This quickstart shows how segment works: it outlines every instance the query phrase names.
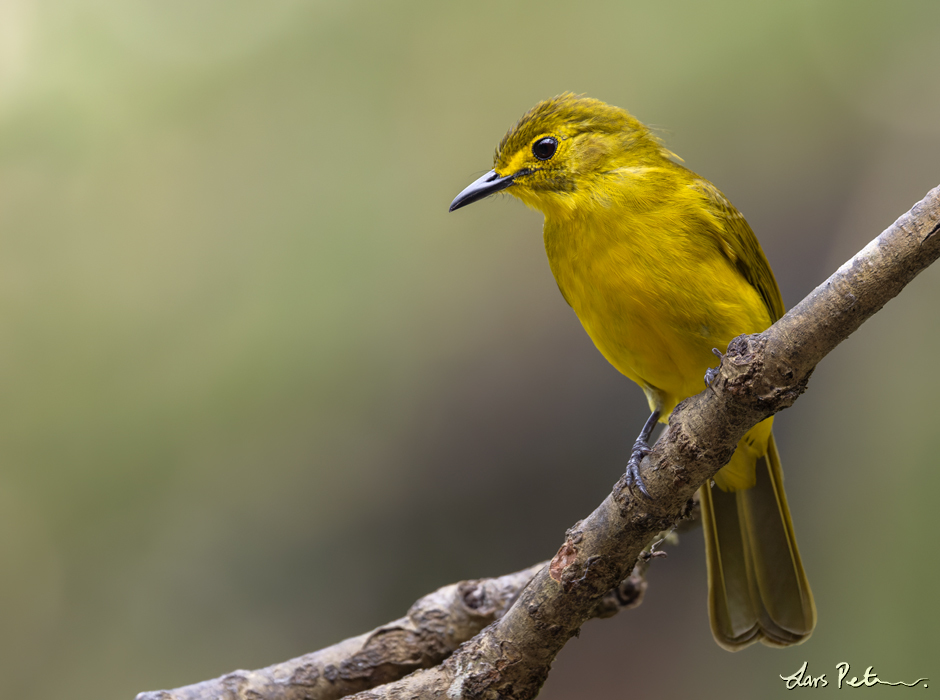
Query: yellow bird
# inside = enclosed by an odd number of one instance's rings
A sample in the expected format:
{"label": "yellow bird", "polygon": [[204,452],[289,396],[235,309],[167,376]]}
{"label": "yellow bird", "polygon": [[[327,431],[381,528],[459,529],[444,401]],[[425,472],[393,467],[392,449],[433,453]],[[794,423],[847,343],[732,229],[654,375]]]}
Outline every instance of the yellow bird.
{"label": "yellow bird", "polygon": [[[701,391],[706,370],[715,363],[714,348],[724,352],[734,336],[763,331],[784,313],[782,297],[763,251],[746,220],[713,184],[680,165],[649,129],[624,110],[593,99],[567,93],[534,106],[508,132],[498,145],[493,169],[463,190],[449,207],[452,211],[504,189],[544,215],[544,242],[551,269],[562,294],[601,353],[615,368],[642,387],[652,413],[636,442],[627,467],[628,482],[647,497],[638,469],[656,421],[664,421],[680,401]],[[710,623],[716,642],[732,652],[759,640],[767,645],[781,647],[800,643],[810,636],[817,620],[815,606],[795,540],[770,418],[751,429],[738,445],[730,462],[715,475],[715,490],[706,485],[700,491],[708,567]]]}

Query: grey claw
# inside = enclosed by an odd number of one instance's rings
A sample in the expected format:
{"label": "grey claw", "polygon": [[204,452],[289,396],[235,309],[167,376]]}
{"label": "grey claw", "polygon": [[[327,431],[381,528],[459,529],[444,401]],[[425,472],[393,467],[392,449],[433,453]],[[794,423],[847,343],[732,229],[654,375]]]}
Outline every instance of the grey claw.
{"label": "grey claw", "polygon": [[707,388],[711,388],[712,383],[719,374],[719,368],[708,368],[704,376],[704,381]]}
{"label": "grey claw", "polygon": [[648,455],[651,451],[648,445],[644,442],[638,440],[634,445],[633,450],[627,464],[625,476],[627,488],[634,494],[638,491],[642,496],[648,500],[654,500],[646,488],[640,475],[639,468],[640,463],[644,456]]}
{"label": "grey claw", "polygon": [[712,388],[711,385],[714,380],[718,375],[723,361],[724,355],[717,348],[713,348],[712,351],[719,359],[719,367],[707,369],[705,374],[704,381],[707,388]]}

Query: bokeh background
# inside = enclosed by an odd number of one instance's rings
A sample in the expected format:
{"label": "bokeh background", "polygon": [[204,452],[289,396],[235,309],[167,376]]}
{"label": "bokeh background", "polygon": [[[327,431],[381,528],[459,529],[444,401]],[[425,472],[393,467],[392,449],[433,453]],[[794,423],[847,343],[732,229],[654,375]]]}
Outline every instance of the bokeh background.
{"label": "bokeh background", "polygon": [[[936,49],[939,3],[786,2],[426,2],[183,0],[1,0],[0,16],[0,695],[21,700],[127,698],[297,656],[401,616],[415,598],[452,581],[511,572],[554,554],[567,528],[600,501],[618,477],[647,408],[640,392],[605,363],[557,292],[541,247],[541,217],[505,195],[448,215],[451,197],[491,165],[493,149],[508,126],[537,101],[570,89],[625,107],[658,130],[689,167],[716,182],[750,219],[791,306],[940,181],[940,82]],[[817,368],[808,393],[777,422],[794,519],[819,609],[817,633],[800,648],[723,653],[708,633],[702,537],[694,531],[652,569],[645,605],[616,619],[589,622],[560,655],[541,697],[778,697],[786,693],[780,678],[801,666],[834,682],[838,661],[893,681],[940,676],[938,401],[940,269],[930,269]]]}

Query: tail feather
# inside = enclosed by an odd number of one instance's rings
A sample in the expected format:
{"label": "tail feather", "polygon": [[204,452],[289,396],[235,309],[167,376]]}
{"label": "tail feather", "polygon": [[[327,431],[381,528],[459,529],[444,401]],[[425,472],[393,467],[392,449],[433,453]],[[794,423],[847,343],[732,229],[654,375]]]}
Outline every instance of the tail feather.
{"label": "tail feather", "polygon": [[811,591],[799,555],[784,491],[779,456],[771,434],[766,455],[756,461],[756,484],[751,488],[727,492],[705,486],[700,490],[709,582],[709,608],[712,630],[717,643],[725,649],[735,651],[759,640],[766,645],[778,647],[799,644],[810,636],[816,623],[816,611]]}

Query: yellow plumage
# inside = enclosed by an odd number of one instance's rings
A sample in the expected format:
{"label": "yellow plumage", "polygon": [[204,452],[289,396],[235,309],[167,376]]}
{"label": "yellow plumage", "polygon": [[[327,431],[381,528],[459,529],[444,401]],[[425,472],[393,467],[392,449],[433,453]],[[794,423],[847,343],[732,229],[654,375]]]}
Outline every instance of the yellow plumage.
{"label": "yellow plumage", "polygon": [[[497,149],[495,168],[455,198],[452,210],[503,189],[545,215],[544,240],[549,263],[560,290],[605,359],[644,390],[651,410],[664,422],[678,402],[702,390],[704,372],[716,361],[711,349],[725,350],[734,336],[762,331],[783,314],[782,299],[766,258],[746,221],[713,185],[677,163],[646,127],[623,110],[592,99],[566,94],[535,106],[507,133]],[[782,484],[782,475],[769,419],[752,429],[739,444],[730,463],[716,475],[717,491],[703,487],[701,497],[709,567],[709,610],[717,643],[733,651],[757,640],[776,647],[805,641],[815,625],[815,609],[797,549]]]}

